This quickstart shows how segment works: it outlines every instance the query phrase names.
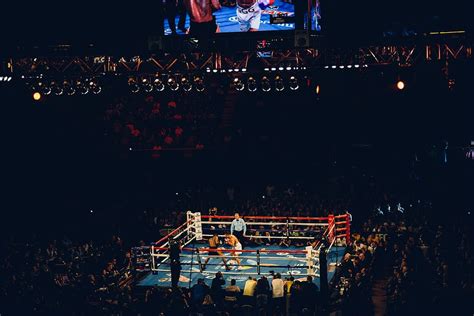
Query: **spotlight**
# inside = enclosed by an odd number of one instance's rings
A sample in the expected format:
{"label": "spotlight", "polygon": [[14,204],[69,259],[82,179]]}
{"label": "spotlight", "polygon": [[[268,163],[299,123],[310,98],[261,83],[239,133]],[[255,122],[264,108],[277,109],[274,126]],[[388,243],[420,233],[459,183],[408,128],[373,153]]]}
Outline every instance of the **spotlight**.
{"label": "spotlight", "polygon": [[47,84],[42,83],[44,82],[39,82],[38,85],[38,90],[42,93],[40,94],[47,95],[51,94],[51,87]]}
{"label": "spotlight", "polygon": [[396,85],[397,89],[399,90],[403,90],[405,87],[405,83],[401,80],[399,80]]}
{"label": "spotlight", "polygon": [[41,93],[37,92],[34,92],[32,96],[33,98],[33,100],[38,101],[40,100],[42,96],[41,97]]}
{"label": "spotlight", "polygon": [[154,83],[155,90],[160,92],[164,90],[165,88],[165,86],[160,78],[155,78]]}
{"label": "spotlight", "polygon": [[175,91],[179,89],[179,85],[174,78],[169,78],[167,82],[168,84],[168,85],[172,91]]}
{"label": "spotlight", "polygon": [[183,90],[187,92],[191,91],[192,87],[192,85],[186,77],[183,77],[181,80],[181,85]]}
{"label": "spotlight", "polygon": [[75,89],[68,81],[64,81],[63,83],[64,91],[67,95],[71,96],[75,94],[76,90]]}
{"label": "spotlight", "polygon": [[153,91],[153,86],[150,81],[146,78],[143,78],[142,81],[143,90],[148,93]]}
{"label": "spotlight", "polygon": [[278,91],[283,91],[285,88],[283,80],[280,76],[276,76],[275,81],[275,90]]}
{"label": "spotlight", "polygon": [[79,94],[80,93],[82,95],[86,95],[89,91],[89,89],[85,83],[84,83],[79,80],[77,81],[76,82],[76,88]]}
{"label": "spotlight", "polygon": [[128,84],[131,92],[134,93],[138,93],[140,89],[140,87],[139,86],[134,78],[129,78],[128,80]]}
{"label": "spotlight", "polygon": [[102,91],[102,89],[98,82],[94,80],[89,83],[90,89],[92,92],[92,93],[97,95],[98,94]]}
{"label": "spotlight", "polygon": [[253,77],[249,77],[247,81],[247,87],[248,91],[253,92],[255,92],[257,89],[257,85],[256,81]]}
{"label": "spotlight", "polygon": [[233,81],[233,85],[237,91],[243,91],[245,87],[244,83],[240,80],[242,79],[236,77]]}
{"label": "spotlight", "polygon": [[299,85],[298,80],[295,76],[291,76],[289,80],[289,86],[291,90],[297,90],[299,89]]}
{"label": "spotlight", "polygon": [[62,87],[56,83],[55,82],[51,82],[52,92],[53,93],[57,96],[58,96],[62,95],[64,91]]}
{"label": "spotlight", "polygon": [[196,91],[201,92],[203,92],[205,89],[205,87],[203,79],[200,77],[195,77],[194,80],[194,84]]}
{"label": "spotlight", "polygon": [[261,87],[262,91],[267,92],[269,92],[271,89],[271,84],[269,79],[265,76],[263,78],[262,76],[261,83]]}

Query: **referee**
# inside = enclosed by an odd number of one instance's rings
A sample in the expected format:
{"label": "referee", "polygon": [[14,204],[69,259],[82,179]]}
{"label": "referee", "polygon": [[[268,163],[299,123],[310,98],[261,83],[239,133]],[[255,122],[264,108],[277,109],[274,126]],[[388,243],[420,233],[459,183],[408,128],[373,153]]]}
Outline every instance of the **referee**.
{"label": "referee", "polygon": [[245,221],[241,218],[240,219],[239,213],[235,213],[234,217],[235,217],[231,224],[231,235],[235,235],[243,247],[245,243],[244,240],[244,236],[246,233],[246,225]]}

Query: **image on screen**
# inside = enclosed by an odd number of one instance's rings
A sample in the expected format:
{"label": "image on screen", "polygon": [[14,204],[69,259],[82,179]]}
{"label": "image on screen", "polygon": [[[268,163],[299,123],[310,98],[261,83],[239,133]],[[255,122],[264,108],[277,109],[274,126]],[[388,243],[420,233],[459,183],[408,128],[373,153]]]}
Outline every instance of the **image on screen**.
{"label": "image on screen", "polygon": [[[212,14],[217,25],[216,33],[248,32],[265,31],[286,31],[295,29],[294,18],[295,11],[294,2],[299,0],[211,0],[218,2],[219,9],[212,8]],[[196,8],[202,9],[209,0],[164,0],[165,4],[164,27],[165,35],[182,35],[187,34],[190,27],[190,14],[200,18],[203,17],[203,10],[197,10]],[[285,23],[274,23],[282,21]]]}

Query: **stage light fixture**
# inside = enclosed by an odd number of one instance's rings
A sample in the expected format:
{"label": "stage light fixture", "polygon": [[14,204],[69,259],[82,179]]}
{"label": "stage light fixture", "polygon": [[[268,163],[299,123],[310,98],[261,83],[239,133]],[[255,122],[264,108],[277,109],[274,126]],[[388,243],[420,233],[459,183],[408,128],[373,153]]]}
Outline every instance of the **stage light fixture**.
{"label": "stage light fixture", "polygon": [[80,93],[82,95],[86,95],[89,91],[89,89],[87,85],[83,82],[79,80],[77,81],[76,82],[76,88],[79,94]]}
{"label": "stage light fixture", "polygon": [[100,85],[96,80],[91,80],[89,84],[91,92],[96,95],[98,94],[102,91],[102,87]]}
{"label": "stage light fixture", "polygon": [[291,90],[297,90],[299,89],[299,85],[298,80],[295,76],[291,76],[289,80],[289,86]]}
{"label": "stage light fixture", "polygon": [[189,78],[183,77],[181,80],[181,85],[183,90],[187,92],[191,91],[192,89],[192,85],[188,79]]}
{"label": "stage light fixture", "polygon": [[202,77],[196,76],[194,79],[194,84],[195,90],[199,92],[203,92],[205,89],[204,81]]}
{"label": "stage light fixture", "polygon": [[257,85],[256,81],[253,77],[249,77],[247,81],[247,87],[248,91],[253,92],[255,92],[257,89]]}
{"label": "stage light fixture", "polygon": [[396,84],[397,89],[399,90],[403,90],[405,87],[405,83],[401,80],[399,80]]}
{"label": "stage light fixture", "polygon": [[64,91],[62,87],[58,84],[55,82],[51,82],[52,92],[54,95],[58,96],[62,95]]}
{"label": "stage light fixture", "polygon": [[134,93],[138,93],[140,89],[140,88],[135,79],[131,77],[128,80],[128,84],[131,92]]}
{"label": "stage light fixture", "polygon": [[275,90],[278,91],[283,91],[285,88],[283,79],[279,76],[276,76],[275,79]]}
{"label": "stage light fixture", "polygon": [[271,91],[271,84],[269,79],[265,76],[263,76],[261,80],[261,87],[262,91],[267,92]]}
{"label": "stage light fixture", "polygon": [[68,96],[72,96],[74,95],[76,91],[74,87],[71,84],[71,83],[66,80],[66,81],[63,82],[64,91]]}
{"label": "stage light fixture", "polygon": [[32,96],[33,98],[33,100],[38,101],[42,98],[40,97],[42,97],[40,92],[34,92]]}
{"label": "stage light fixture", "polygon": [[240,80],[242,79],[236,77],[233,81],[233,85],[237,91],[243,91],[245,87],[244,83]]}
{"label": "stage light fixture", "polygon": [[153,91],[153,86],[151,82],[146,78],[142,78],[142,82],[143,90],[148,93]]}
{"label": "stage light fixture", "polygon": [[169,78],[167,82],[168,84],[168,85],[172,91],[177,91],[179,89],[179,85],[174,78]]}
{"label": "stage light fixture", "polygon": [[164,91],[165,87],[165,86],[160,78],[155,78],[154,83],[155,90],[160,92]]}
{"label": "stage light fixture", "polygon": [[41,92],[41,94],[46,95],[52,94],[51,93],[51,87],[49,85],[42,82],[38,82],[38,86],[33,88],[35,92],[36,91]]}
{"label": "stage light fixture", "polygon": [[42,94],[45,95],[50,95],[51,93],[51,87],[48,85],[44,85],[41,90]]}

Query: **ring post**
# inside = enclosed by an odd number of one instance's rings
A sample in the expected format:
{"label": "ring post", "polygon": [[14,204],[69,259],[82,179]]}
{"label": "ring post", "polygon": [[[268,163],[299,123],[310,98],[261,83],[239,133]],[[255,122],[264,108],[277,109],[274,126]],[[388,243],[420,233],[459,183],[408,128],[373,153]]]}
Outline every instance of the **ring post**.
{"label": "ring post", "polygon": [[346,245],[350,245],[350,238],[351,234],[350,225],[351,215],[348,213],[346,213],[346,224],[345,226],[346,230],[346,234],[345,239],[346,237]]}
{"label": "ring post", "polygon": [[335,237],[335,218],[333,214],[329,214],[328,217],[328,221],[329,243],[332,243]]}
{"label": "ring post", "polygon": [[312,246],[308,246],[304,249],[306,249],[307,268],[307,274],[312,276],[313,274],[314,276],[314,270],[312,257],[312,253],[313,249]]}
{"label": "ring post", "polygon": [[257,249],[256,253],[257,259],[257,274],[260,275],[260,250]]}
{"label": "ring post", "polygon": [[152,245],[150,249],[151,261],[151,266],[152,274],[157,274],[155,270],[156,270],[155,260],[154,251],[154,245]]}
{"label": "ring post", "polygon": [[191,211],[187,211],[187,219],[188,235],[191,234],[191,229],[194,233],[194,235],[197,241],[201,241],[203,239],[202,222],[201,214],[200,212],[192,213]]}

